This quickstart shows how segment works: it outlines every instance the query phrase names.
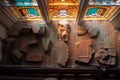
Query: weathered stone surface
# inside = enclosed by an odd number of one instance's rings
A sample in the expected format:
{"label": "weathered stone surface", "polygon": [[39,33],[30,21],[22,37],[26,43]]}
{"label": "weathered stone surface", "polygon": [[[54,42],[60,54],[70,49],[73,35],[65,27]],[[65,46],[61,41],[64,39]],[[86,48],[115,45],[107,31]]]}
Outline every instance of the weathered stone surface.
{"label": "weathered stone surface", "polygon": [[116,64],[116,58],[114,57],[109,57],[111,58],[107,61],[110,63],[107,64],[114,65]]}
{"label": "weathered stone surface", "polygon": [[43,54],[39,48],[41,47],[34,47],[36,48],[31,48],[27,54],[26,59],[26,61],[35,62],[42,62],[43,58]]}
{"label": "weathered stone surface", "polygon": [[108,49],[108,53],[111,57],[112,56],[116,57],[117,56],[116,52],[117,53],[115,48],[110,48]]}
{"label": "weathered stone surface", "polygon": [[18,37],[22,28],[23,27],[17,27],[19,26],[21,25],[18,25],[18,26],[14,27],[13,26],[9,32],[8,36],[11,37],[16,37],[14,38]]}
{"label": "weathered stone surface", "polygon": [[38,41],[34,35],[32,34],[33,35],[29,35],[29,40],[28,44],[31,45],[38,44]]}
{"label": "weathered stone surface", "polygon": [[77,35],[80,36],[84,35],[88,32],[87,31],[85,28],[78,26],[77,26]]}
{"label": "weathered stone surface", "polygon": [[94,57],[97,63],[98,62],[100,64],[107,65],[111,65],[112,66],[116,64],[116,50],[114,48],[110,48],[106,49],[102,48],[102,49],[97,50],[97,52],[96,52]]}
{"label": "weathered stone surface", "polygon": [[99,62],[101,64],[109,65],[114,66],[116,63],[116,59],[113,57],[109,57],[109,59],[107,60],[100,59]]}
{"label": "weathered stone surface", "polygon": [[89,63],[90,59],[91,59],[92,55],[95,51],[91,46],[92,45],[92,41],[90,40],[87,40],[83,41],[79,41],[74,43],[75,45],[76,52],[77,56],[76,61],[78,61],[84,63]]}
{"label": "weathered stone surface", "polygon": [[17,50],[13,50],[12,53],[16,58],[20,59],[23,55],[24,54],[19,51],[20,50],[15,49]]}
{"label": "weathered stone surface", "polygon": [[88,31],[89,35],[91,38],[96,37],[98,36],[100,32],[98,27],[93,27],[95,28],[90,28]]}
{"label": "weathered stone surface", "polygon": [[57,60],[57,64],[62,65],[60,66],[65,66],[67,61],[68,61],[69,56],[68,47],[64,42],[65,41],[60,40],[57,45],[57,55],[58,59]]}
{"label": "weathered stone surface", "polygon": [[42,38],[42,41],[44,52],[49,50],[52,46],[52,44],[51,40],[46,38]]}
{"label": "weathered stone surface", "polygon": [[19,36],[19,32],[12,32],[7,35],[10,37],[15,37],[15,38]]}
{"label": "weathered stone surface", "polygon": [[20,34],[25,35],[23,34],[28,34],[32,33],[32,29],[30,28],[22,28],[22,31],[21,29]]}
{"label": "weathered stone surface", "polygon": [[7,38],[8,43],[13,43],[17,40],[15,38]]}
{"label": "weathered stone surface", "polygon": [[28,53],[26,59],[26,61],[37,62],[42,62],[43,59],[43,55],[39,53]]}
{"label": "weathered stone surface", "polygon": [[[103,49],[101,49],[97,50],[98,51],[94,54],[96,55],[94,56],[97,61],[101,58],[105,59],[104,58],[108,55],[108,52],[107,51]],[[102,57],[102,55],[103,55],[103,56]]]}
{"label": "weathered stone surface", "polygon": [[45,30],[46,30],[45,24],[41,24],[37,22],[34,22],[32,25],[32,27],[33,33],[44,34],[45,34]]}
{"label": "weathered stone surface", "polygon": [[19,52],[28,53],[29,49],[29,47],[24,45],[21,45],[19,50],[21,51]]}

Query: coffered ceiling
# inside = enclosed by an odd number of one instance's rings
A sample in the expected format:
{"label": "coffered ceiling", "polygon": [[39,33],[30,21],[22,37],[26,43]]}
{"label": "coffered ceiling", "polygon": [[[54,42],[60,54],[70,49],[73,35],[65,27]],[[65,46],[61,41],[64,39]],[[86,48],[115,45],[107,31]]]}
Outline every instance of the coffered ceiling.
{"label": "coffered ceiling", "polygon": [[[89,2],[87,2],[86,1],[82,0],[3,0],[2,2],[2,6],[4,6],[6,10],[10,12],[10,14],[14,15],[17,18],[23,20],[23,19],[26,20],[43,20],[44,17],[43,16],[47,15],[48,18],[49,16],[49,20],[76,20],[76,19],[81,13],[85,14],[83,16],[83,20],[106,20],[110,19],[111,15],[112,17],[118,9],[118,7],[116,6],[107,6],[109,5],[105,6],[106,5],[102,6],[94,5],[90,4],[90,2],[94,2],[96,0],[89,0]],[[80,4],[82,3],[80,2],[84,1],[85,3],[88,3],[87,8],[83,8],[79,7],[82,5],[84,7],[85,4]],[[83,12],[85,9],[85,13]],[[42,4],[45,3],[44,5]],[[45,8],[46,5],[46,10]],[[48,14],[43,14],[46,13]],[[42,9],[41,7],[42,5]]]}
{"label": "coffered ceiling", "polygon": [[69,20],[76,19],[78,10],[79,2],[79,0],[50,0],[46,1],[48,2],[48,10],[50,18],[50,19],[54,20],[67,19]]}

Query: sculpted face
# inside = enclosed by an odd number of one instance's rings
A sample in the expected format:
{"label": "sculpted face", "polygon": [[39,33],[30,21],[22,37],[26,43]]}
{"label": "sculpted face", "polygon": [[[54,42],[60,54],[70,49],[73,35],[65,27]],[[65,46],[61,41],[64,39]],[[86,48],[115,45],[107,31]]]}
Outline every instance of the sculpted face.
{"label": "sculpted face", "polygon": [[60,10],[58,14],[58,16],[63,17],[70,16],[68,15],[66,10]]}

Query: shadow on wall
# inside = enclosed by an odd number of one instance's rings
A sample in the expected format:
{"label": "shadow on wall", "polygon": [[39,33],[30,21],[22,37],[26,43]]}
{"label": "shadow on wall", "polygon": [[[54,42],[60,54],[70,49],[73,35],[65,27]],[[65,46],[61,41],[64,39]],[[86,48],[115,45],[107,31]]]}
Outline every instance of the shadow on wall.
{"label": "shadow on wall", "polygon": [[3,26],[5,25],[0,24],[0,39],[4,39],[7,37],[6,33],[7,35],[7,31],[5,27]]}
{"label": "shadow on wall", "polygon": [[0,25],[1,23],[5,25],[4,27],[9,28],[7,29],[11,28],[14,23],[11,19],[10,21],[10,17],[9,19],[7,15],[5,15],[5,14],[0,8]]}

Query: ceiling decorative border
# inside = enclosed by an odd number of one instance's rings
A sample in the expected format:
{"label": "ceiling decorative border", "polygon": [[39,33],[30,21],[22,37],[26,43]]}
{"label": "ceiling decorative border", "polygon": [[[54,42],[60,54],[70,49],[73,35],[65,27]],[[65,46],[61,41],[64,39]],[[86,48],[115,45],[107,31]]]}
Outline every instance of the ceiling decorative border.
{"label": "ceiling decorative border", "polygon": [[[84,15],[84,20],[107,20],[117,11],[118,7],[114,6],[88,6]],[[98,8],[98,11],[93,15],[87,16],[89,9],[91,9],[92,8]]]}

